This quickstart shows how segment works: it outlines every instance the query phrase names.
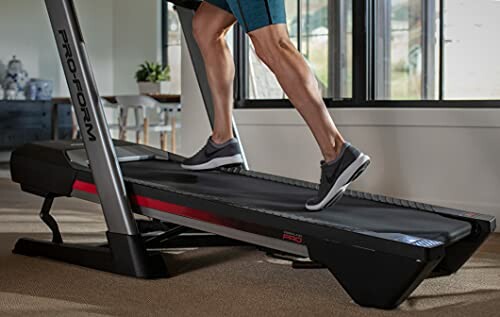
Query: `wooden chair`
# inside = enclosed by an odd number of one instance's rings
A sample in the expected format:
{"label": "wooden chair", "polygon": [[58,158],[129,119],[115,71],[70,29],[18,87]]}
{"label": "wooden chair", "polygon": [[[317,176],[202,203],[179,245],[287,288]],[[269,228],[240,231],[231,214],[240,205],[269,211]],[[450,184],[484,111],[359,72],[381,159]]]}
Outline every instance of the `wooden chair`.
{"label": "wooden chair", "polygon": [[[166,151],[168,147],[167,137],[170,132],[171,138],[171,151],[176,152],[176,129],[178,125],[176,118],[180,105],[165,104],[159,103],[153,98],[145,95],[131,95],[127,96],[116,96],[117,103],[123,108],[123,116],[120,121],[127,122],[129,110],[133,110],[135,124],[132,128],[136,134],[136,142],[141,144],[141,134],[143,134],[143,143],[149,146],[149,132],[156,132],[160,134],[160,146],[162,150]],[[155,122],[149,122],[152,117],[160,118]]]}

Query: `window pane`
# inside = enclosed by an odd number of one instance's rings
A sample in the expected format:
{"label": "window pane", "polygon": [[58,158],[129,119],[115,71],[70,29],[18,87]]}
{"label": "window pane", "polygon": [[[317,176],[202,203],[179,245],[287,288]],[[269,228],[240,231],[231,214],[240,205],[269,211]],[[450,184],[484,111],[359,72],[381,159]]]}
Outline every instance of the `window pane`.
{"label": "window pane", "polygon": [[301,17],[302,21],[301,34],[301,51],[311,67],[317,79],[324,96],[330,98],[329,73],[329,24],[328,1],[324,0],[308,1],[301,1]]}
{"label": "window pane", "polygon": [[497,39],[500,28],[500,1],[488,0],[462,1],[447,0],[445,4],[444,14],[445,30],[445,64],[444,91],[445,99],[500,99],[500,63],[497,62],[500,55],[500,43]]}
{"label": "window pane", "polygon": [[272,73],[258,58],[255,52],[254,47],[250,41],[249,54],[248,74],[249,82],[248,93],[249,99],[282,99],[285,97],[275,77]]}
{"label": "window pane", "polygon": [[168,58],[167,63],[170,67],[171,73],[170,94],[180,94],[181,90],[181,35],[182,37],[180,22],[177,14],[173,7],[173,3],[168,3],[168,18],[166,46],[167,54]]}
{"label": "window pane", "polygon": [[[341,92],[340,96],[344,98],[352,98],[352,91],[353,81],[352,77],[353,69],[353,14],[352,1],[342,0],[341,1],[344,5],[344,13],[345,20],[343,23],[345,27],[345,30],[336,33],[345,34],[345,41],[344,46],[339,50],[340,58],[337,59],[339,67],[342,70],[337,74],[340,76],[341,88],[340,86]],[[343,16],[340,13],[339,16]]]}
{"label": "window pane", "polygon": [[[302,53],[316,76],[324,97],[334,98],[338,99],[351,97],[352,67],[352,8],[350,0],[293,0],[286,0],[287,20],[288,28],[292,42]],[[249,75],[249,90],[248,94],[250,99],[281,99],[286,98],[275,77],[258,59],[250,42],[248,77]]]}
{"label": "window pane", "polygon": [[439,73],[436,61],[438,61],[438,42],[439,33],[436,1],[430,0],[393,0],[389,1],[376,1],[375,10],[375,41],[374,45],[375,63],[375,99],[415,100],[422,99],[437,99],[436,83]]}

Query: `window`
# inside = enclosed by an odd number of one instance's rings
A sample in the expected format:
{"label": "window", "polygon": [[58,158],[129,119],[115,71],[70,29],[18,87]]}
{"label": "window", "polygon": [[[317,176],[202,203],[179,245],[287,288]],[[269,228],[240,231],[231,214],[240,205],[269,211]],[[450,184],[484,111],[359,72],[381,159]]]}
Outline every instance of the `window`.
{"label": "window", "polygon": [[170,88],[171,94],[180,94],[181,90],[181,35],[182,37],[181,26],[176,12],[175,12],[173,4],[163,0],[162,5],[162,16],[163,20],[162,35],[163,43],[162,48],[163,64],[170,66],[171,81]]}
{"label": "window", "polygon": [[[300,52],[304,55],[315,75],[325,98],[341,99],[351,96],[352,66],[352,22],[350,11],[352,10],[351,1],[337,0],[300,0],[292,1],[286,0],[286,4],[288,27],[291,39]],[[248,99],[282,99],[286,98],[275,77],[264,64],[260,62],[251,43],[247,41],[248,53],[247,83],[246,92]]]}
{"label": "window", "polygon": [[448,0],[444,2],[444,97],[448,99],[500,99],[500,64],[498,60],[500,53],[500,43],[497,39],[500,28],[500,1],[492,0],[458,1]]}
{"label": "window", "polygon": [[431,100],[437,98],[436,81],[439,73],[436,69],[436,61],[438,56],[439,32],[436,0],[392,0],[390,1],[375,1],[373,30],[374,52],[374,99],[389,100],[415,100],[424,99]]}
{"label": "window", "polygon": [[[287,25],[292,41],[308,62],[316,77],[327,105],[333,107],[401,106],[406,107],[500,107],[500,98],[500,63],[495,62],[500,53],[500,43],[495,41],[500,25],[500,0],[455,1],[451,0],[284,0],[288,16]],[[257,57],[251,43],[240,28],[236,27],[234,36],[227,37],[233,45],[237,72],[235,87],[235,107],[291,107],[275,77]],[[173,91],[180,93],[181,30],[177,15],[171,4],[163,0],[163,41],[164,63],[171,67]]]}
{"label": "window", "polygon": [[493,40],[500,28],[500,1],[490,0],[469,1],[401,0],[380,1],[375,0],[374,11],[374,98],[382,100],[449,100],[500,99],[500,67],[495,57],[500,55],[500,44]]}

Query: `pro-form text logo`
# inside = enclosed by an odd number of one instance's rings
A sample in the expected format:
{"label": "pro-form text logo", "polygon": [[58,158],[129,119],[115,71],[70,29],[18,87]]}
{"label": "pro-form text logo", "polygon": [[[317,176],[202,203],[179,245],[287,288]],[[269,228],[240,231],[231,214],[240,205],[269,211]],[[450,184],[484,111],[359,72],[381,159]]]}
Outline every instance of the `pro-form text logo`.
{"label": "pro-form text logo", "polygon": [[85,125],[85,129],[83,129],[86,133],[88,137],[89,141],[96,141],[96,137],[94,133],[94,126],[92,122],[88,107],[87,100],[83,92],[82,80],[78,76],[77,67],[67,34],[66,30],[59,30],[58,32],[61,37],[63,42],[62,46],[64,50],[65,62],[67,67],[71,73],[73,78],[72,79],[68,78],[68,84],[71,85],[72,84],[76,90],[77,103],[79,103],[74,106],[79,109],[83,115],[83,120]]}
{"label": "pro-form text logo", "polygon": [[282,236],[283,241],[284,240],[287,240],[298,244],[302,244],[303,242],[303,237],[302,235],[289,232],[284,232]]}

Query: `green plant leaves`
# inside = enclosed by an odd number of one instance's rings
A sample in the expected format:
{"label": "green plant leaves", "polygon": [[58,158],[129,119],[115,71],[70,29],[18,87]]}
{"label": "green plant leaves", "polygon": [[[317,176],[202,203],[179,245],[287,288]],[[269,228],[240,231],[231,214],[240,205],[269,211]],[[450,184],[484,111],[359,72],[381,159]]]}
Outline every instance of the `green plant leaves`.
{"label": "green plant leaves", "polygon": [[166,66],[164,67],[158,63],[154,62],[145,61],[143,64],[139,65],[139,69],[135,75],[137,82],[151,82],[156,83],[165,81],[169,81],[171,79],[170,74],[170,67]]}

